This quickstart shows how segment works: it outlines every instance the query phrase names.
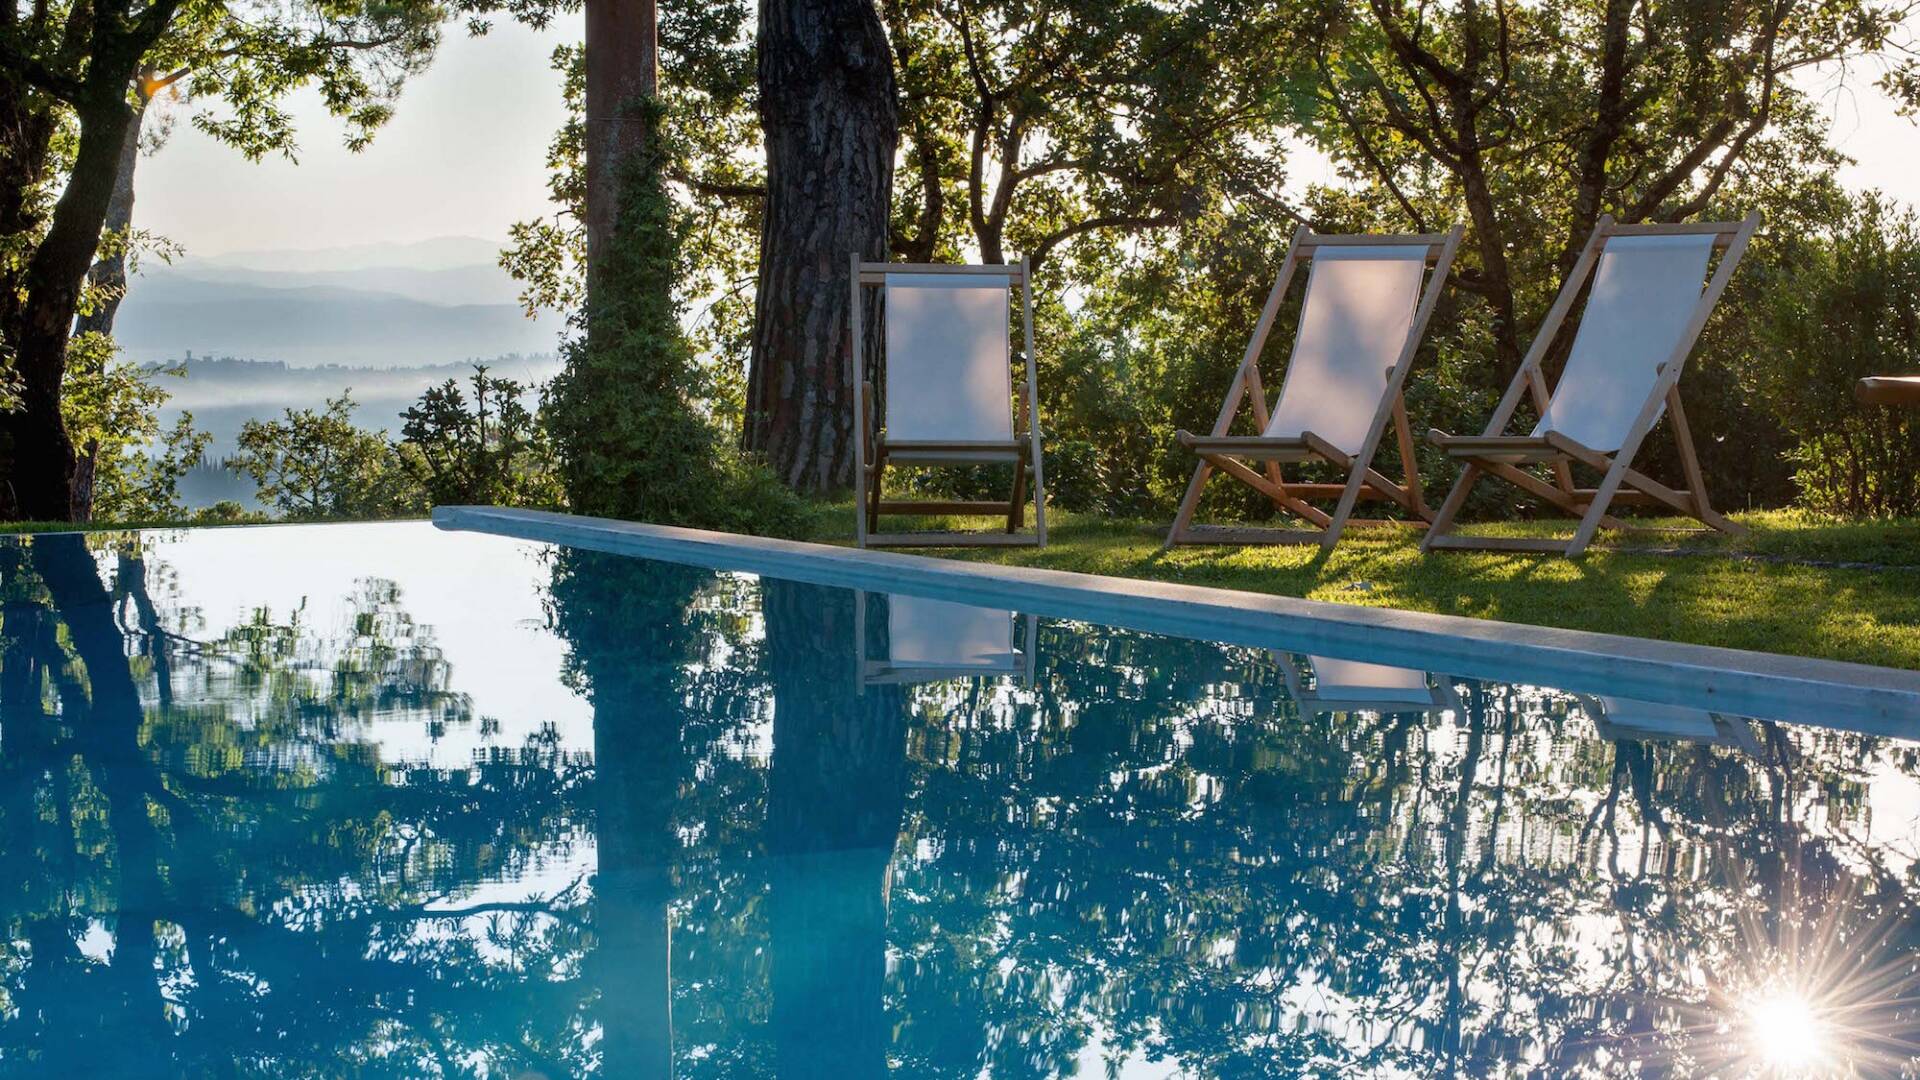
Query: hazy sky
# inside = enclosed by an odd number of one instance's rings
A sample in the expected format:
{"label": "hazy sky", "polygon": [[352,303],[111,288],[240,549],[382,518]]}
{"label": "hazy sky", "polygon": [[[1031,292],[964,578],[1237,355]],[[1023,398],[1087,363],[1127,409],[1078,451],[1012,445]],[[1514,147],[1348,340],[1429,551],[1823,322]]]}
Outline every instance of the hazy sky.
{"label": "hazy sky", "polygon": [[275,156],[256,164],[195,130],[181,117],[168,144],[140,165],[136,195],[136,223],[185,245],[190,255],[261,249],[327,247],[390,241],[403,243],[452,234],[503,239],[511,222],[547,212],[545,150],[564,117],[559,78],[547,62],[555,45],[579,37],[578,15],[559,28],[539,35],[503,19],[484,37],[470,38],[461,27],[451,27],[430,69],[405,86],[394,116],[365,151],[352,154],[341,145],[342,129],[308,93],[292,102],[301,146],[297,164]]}
{"label": "hazy sky", "polygon": [[[563,118],[558,79],[546,63],[554,45],[579,37],[577,16],[548,33],[536,34],[504,20],[487,36],[475,39],[453,26],[430,70],[406,87],[394,118],[367,150],[355,155],[340,146],[340,130],[309,95],[295,101],[302,147],[297,164],[276,157],[255,165],[179,122],[169,145],[141,164],[136,221],[186,246],[189,254],[213,255],[235,250],[326,247],[379,242],[408,242],[449,235],[503,238],[510,223],[547,212],[543,158],[546,145]],[[1845,174],[1854,187],[1878,186],[1903,201],[1920,204],[1920,131],[1870,86],[1868,68],[1857,68],[1845,89],[1825,81],[1811,83],[1832,118],[1837,145],[1860,162]],[[1295,164],[1295,181],[1317,179],[1321,171],[1303,155]]]}

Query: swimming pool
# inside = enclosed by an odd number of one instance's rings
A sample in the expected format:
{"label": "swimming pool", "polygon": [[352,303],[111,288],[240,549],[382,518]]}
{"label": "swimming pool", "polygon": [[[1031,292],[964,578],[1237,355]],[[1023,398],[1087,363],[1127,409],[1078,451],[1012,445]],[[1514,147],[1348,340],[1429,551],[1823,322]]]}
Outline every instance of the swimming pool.
{"label": "swimming pool", "polygon": [[1362,623],[1237,622],[1168,593],[1076,609],[1064,583],[1014,577],[968,587],[874,561],[891,592],[768,575],[767,548],[689,552],[685,563],[406,523],[46,537],[0,544],[0,1076],[775,1076],[1736,1075],[1848,1067],[1868,1075],[1911,1075],[1920,1032],[1920,744],[1903,673],[1861,673],[1853,690],[1786,659],[1662,668],[1653,652],[1580,659],[1550,635],[1533,651],[1472,639],[1446,648],[1438,624],[1394,623],[1370,656]]}

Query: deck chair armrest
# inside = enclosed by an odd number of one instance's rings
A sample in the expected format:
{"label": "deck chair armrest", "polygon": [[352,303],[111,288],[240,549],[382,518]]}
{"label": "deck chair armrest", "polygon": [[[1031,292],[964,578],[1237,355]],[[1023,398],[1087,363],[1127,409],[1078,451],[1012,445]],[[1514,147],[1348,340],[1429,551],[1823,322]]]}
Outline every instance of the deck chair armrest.
{"label": "deck chair armrest", "polygon": [[1526,455],[1531,459],[1543,454],[1563,453],[1545,437],[1529,435],[1519,436],[1461,436],[1451,435],[1438,429],[1429,429],[1427,441],[1451,457],[1471,458],[1485,456],[1504,457],[1516,455]]}
{"label": "deck chair armrest", "polygon": [[1269,436],[1197,435],[1179,428],[1176,432],[1176,440],[1182,445],[1190,449],[1222,448],[1227,449],[1238,447],[1247,448],[1288,448],[1309,449],[1310,444],[1307,438],[1299,436]]}
{"label": "deck chair armrest", "polygon": [[1863,404],[1898,406],[1920,406],[1920,376],[1899,376],[1884,375],[1863,377],[1855,384],[1855,398]]}
{"label": "deck chair armrest", "polygon": [[1304,431],[1301,436],[1301,440],[1318,455],[1337,466],[1343,468],[1351,468],[1353,457],[1313,431]]}
{"label": "deck chair armrest", "polygon": [[1542,440],[1551,448],[1592,467],[1604,471],[1611,466],[1613,460],[1611,455],[1593,449],[1559,432],[1550,430],[1542,434]]}

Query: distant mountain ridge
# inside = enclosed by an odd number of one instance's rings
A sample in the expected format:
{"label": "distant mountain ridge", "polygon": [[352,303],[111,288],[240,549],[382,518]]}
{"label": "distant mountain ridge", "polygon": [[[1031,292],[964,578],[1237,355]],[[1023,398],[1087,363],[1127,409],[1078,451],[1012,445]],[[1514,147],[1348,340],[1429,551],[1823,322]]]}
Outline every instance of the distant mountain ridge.
{"label": "distant mountain ridge", "polygon": [[500,243],[471,237],[445,237],[410,244],[384,243],[302,251],[239,252],[150,267],[132,281],[114,335],[131,360],[148,363],[194,353],[252,356],[304,367],[327,364],[409,368],[459,362],[471,357],[546,352],[554,348],[564,324],[558,318],[528,319],[517,302],[517,285],[494,262]]}
{"label": "distant mountain ridge", "polygon": [[200,261],[185,261],[173,267],[148,268],[139,278],[139,288],[177,294],[191,283],[241,285],[278,290],[328,288],[379,293],[424,303],[446,306],[481,305],[518,305],[520,286],[495,264],[477,264],[438,269],[418,269],[406,267],[372,267],[341,270],[261,270]]}
{"label": "distant mountain ridge", "polygon": [[407,243],[385,242],[302,249],[277,249],[233,252],[191,257],[193,261],[213,265],[267,271],[335,271],[364,269],[372,267],[401,267],[420,270],[432,270],[477,265],[495,265],[504,242],[469,236],[448,236]]}

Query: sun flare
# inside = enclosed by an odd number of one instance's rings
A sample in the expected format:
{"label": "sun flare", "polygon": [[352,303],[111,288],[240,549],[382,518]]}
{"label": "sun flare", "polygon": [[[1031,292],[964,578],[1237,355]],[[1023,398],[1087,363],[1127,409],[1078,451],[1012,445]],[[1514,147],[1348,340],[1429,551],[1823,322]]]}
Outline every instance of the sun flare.
{"label": "sun flare", "polygon": [[1754,1056],[1778,1073],[1794,1075],[1818,1066],[1825,1057],[1825,1039],[1821,1024],[1812,1005],[1802,996],[1788,991],[1756,999],[1748,1008],[1748,1025]]}

